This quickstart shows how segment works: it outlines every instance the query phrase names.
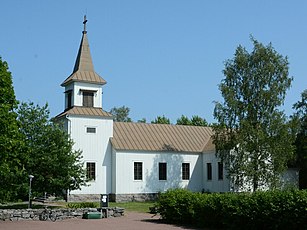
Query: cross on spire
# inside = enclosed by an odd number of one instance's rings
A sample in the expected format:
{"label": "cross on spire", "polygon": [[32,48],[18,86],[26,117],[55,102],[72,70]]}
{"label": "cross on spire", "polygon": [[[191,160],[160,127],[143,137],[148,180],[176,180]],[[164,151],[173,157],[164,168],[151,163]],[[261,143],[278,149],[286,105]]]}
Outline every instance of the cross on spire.
{"label": "cross on spire", "polygon": [[88,20],[86,19],[86,15],[84,15],[84,22],[83,20],[84,28],[83,33],[87,33],[86,28],[86,24]]}

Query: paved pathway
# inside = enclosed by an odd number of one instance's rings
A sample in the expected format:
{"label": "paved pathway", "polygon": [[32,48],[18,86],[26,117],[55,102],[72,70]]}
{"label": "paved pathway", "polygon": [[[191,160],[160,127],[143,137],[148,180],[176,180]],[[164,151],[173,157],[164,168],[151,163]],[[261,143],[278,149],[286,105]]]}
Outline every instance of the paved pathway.
{"label": "paved pathway", "polygon": [[55,222],[47,221],[0,221],[0,230],[62,230],[60,229],[69,230],[110,230],[114,229],[119,230],[169,230],[190,229],[194,229],[192,228],[182,227],[178,226],[165,224],[160,221],[158,216],[152,217],[152,214],[144,213],[128,212],[122,217],[102,219],[94,219],[90,220],[82,219],[78,219],[60,220]]}

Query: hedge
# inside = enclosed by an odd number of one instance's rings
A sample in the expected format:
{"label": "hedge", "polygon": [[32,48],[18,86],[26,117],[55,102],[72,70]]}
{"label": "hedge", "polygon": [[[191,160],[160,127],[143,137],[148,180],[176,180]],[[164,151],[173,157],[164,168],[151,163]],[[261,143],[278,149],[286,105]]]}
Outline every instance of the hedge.
{"label": "hedge", "polygon": [[302,190],[280,191],[272,191],[249,193],[225,193],[221,194],[217,193],[206,194],[196,193],[182,189],[174,189],[161,194],[157,202],[157,208],[162,218],[170,223],[192,224],[199,227],[205,227],[227,229],[306,229],[307,224],[307,191]]}

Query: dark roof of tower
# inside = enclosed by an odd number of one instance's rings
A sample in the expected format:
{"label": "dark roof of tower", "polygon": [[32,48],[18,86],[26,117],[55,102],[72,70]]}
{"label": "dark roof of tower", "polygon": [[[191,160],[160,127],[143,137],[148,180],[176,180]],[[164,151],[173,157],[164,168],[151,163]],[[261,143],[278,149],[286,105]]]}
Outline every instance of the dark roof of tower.
{"label": "dark roof of tower", "polygon": [[74,81],[91,83],[104,85],[107,82],[95,72],[91,56],[90,51],[87,35],[86,27],[86,23],[87,21],[85,16],[84,18],[84,28],[80,45],[73,72],[61,85],[61,86],[65,86],[70,83]]}

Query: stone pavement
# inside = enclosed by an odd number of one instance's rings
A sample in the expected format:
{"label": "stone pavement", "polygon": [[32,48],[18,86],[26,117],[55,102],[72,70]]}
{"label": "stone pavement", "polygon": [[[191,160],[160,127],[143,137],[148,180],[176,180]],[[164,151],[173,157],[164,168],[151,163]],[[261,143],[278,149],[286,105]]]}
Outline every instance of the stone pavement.
{"label": "stone pavement", "polygon": [[194,228],[184,227],[180,226],[170,225],[162,223],[158,216],[153,217],[153,214],[146,213],[126,212],[125,216],[102,219],[76,219],[60,220],[55,222],[47,221],[0,221],[0,230],[62,230],[85,230],[110,230],[114,229],[119,230],[168,230],[191,229],[196,229]]}

